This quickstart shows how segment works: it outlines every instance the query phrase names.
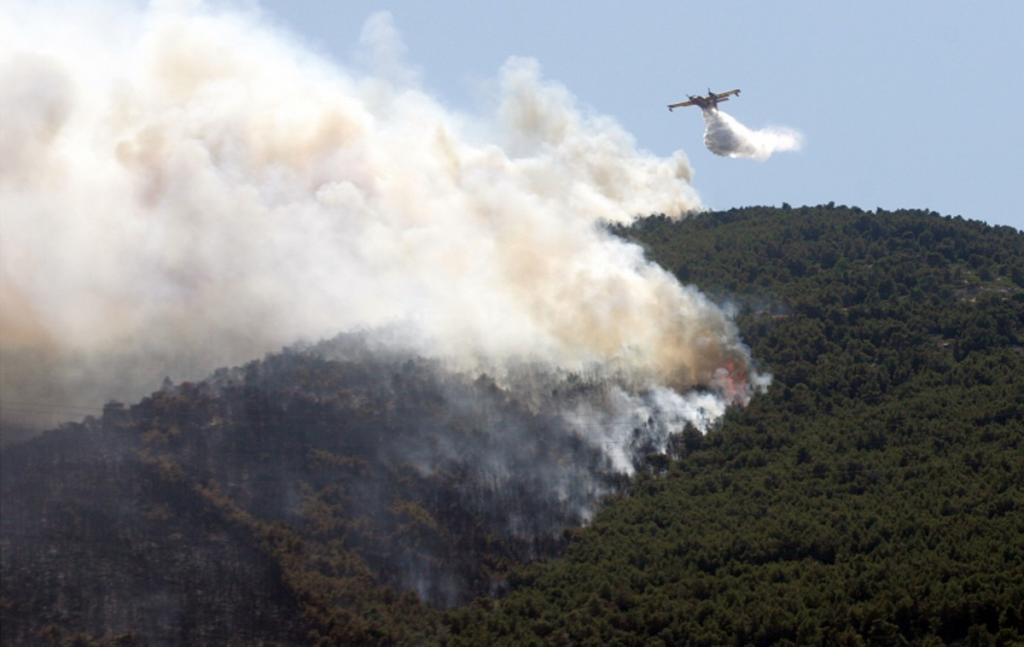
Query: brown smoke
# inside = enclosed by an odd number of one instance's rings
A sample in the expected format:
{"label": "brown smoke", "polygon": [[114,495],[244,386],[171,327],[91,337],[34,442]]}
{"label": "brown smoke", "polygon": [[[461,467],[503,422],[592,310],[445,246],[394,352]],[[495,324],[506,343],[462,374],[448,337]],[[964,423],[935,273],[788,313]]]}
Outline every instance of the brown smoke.
{"label": "brown smoke", "polygon": [[746,365],[747,356],[728,317],[705,297],[645,260],[640,249],[608,234],[601,225],[659,211],[677,216],[700,207],[683,153],[662,159],[645,152],[611,119],[582,111],[566,88],[543,78],[535,61],[511,58],[501,71],[493,104],[475,115],[451,111],[420,89],[394,53],[402,51],[386,13],[370,19],[364,39],[386,72],[359,74],[314,56],[252,16],[204,9],[156,9],[120,17],[112,29],[99,8],[57,11],[18,5],[18,28],[0,26],[0,218],[0,392],[7,421],[31,418],[16,403],[101,403],[104,398],[134,398],[156,387],[163,376],[191,380],[218,366],[245,361],[286,344],[352,330],[384,330],[392,342],[463,369],[483,368],[498,374],[509,361],[543,364],[563,370],[614,374],[632,382],[673,387],[716,386],[728,362]]}

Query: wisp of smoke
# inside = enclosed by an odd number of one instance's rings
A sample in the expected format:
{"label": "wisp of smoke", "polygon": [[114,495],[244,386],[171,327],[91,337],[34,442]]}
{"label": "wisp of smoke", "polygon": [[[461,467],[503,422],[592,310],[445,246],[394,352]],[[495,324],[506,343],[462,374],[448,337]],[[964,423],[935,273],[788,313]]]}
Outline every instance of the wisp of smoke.
{"label": "wisp of smoke", "polygon": [[755,130],[749,128],[727,113],[717,108],[708,108],[703,111],[705,126],[704,142],[707,148],[714,154],[735,158],[741,157],[764,160],[776,152],[798,150],[802,144],[802,137],[797,131],[787,128],[772,127]]}
{"label": "wisp of smoke", "polygon": [[[636,393],[655,393],[659,415],[700,424],[751,394],[749,357],[729,316],[695,289],[646,260],[640,248],[609,234],[603,226],[657,211],[678,216],[700,207],[683,152],[664,158],[645,153],[613,120],[584,111],[564,87],[544,79],[534,61],[511,58],[501,71],[491,104],[475,115],[450,110],[422,90],[401,59],[402,48],[386,13],[368,21],[362,44],[372,73],[342,68],[304,49],[253,14],[160,3],[149,9],[15,5],[0,29],[0,354],[3,423],[50,424],[68,416],[67,403],[94,406],[109,398],[131,399],[154,389],[164,375],[189,380],[302,339],[314,341],[344,331],[380,331],[379,342],[443,361],[458,371],[486,371],[500,381],[510,365],[575,373],[620,384],[623,412],[635,409]],[[695,388],[717,402],[696,407],[686,394]]]}

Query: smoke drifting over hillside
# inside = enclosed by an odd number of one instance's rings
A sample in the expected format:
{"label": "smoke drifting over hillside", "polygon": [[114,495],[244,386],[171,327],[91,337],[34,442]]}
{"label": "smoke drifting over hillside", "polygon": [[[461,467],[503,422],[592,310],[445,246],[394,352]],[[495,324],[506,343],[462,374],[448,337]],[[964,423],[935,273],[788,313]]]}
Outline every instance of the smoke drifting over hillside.
{"label": "smoke drifting over hillside", "polygon": [[106,398],[132,399],[155,388],[163,375],[186,380],[303,339],[312,341],[344,331],[376,331],[381,345],[440,360],[455,371],[485,371],[501,381],[510,365],[529,365],[612,380],[627,394],[663,392],[662,403],[695,387],[723,405],[749,397],[748,356],[729,317],[699,293],[644,259],[641,249],[608,234],[601,225],[657,211],[677,215],[699,207],[684,154],[661,159],[645,152],[613,120],[583,111],[564,87],[544,79],[532,60],[510,59],[501,71],[492,104],[475,116],[450,110],[421,90],[400,57],[402,49],[386,13],[368,20],[362,43],[372,74],[341,68],[313,55],[254,15],[158,5],[142,13],[96,9],[48,11],[18,4],[0,31],[0,135],[5,153],[0,163],[0,318],[4,422],[51,423],[70,416],[65,403],[96,405]]}
{"label": "smoke drifting over hillside", "polygon": [[777,152],[799,150],[802,144],[801,134],[791,129],[774,127],[752,130],[727,113],[717,108],[703,110],[705,125],[704,141],[707,148],[714,154],[735,158],[740,157],[764,160]]}

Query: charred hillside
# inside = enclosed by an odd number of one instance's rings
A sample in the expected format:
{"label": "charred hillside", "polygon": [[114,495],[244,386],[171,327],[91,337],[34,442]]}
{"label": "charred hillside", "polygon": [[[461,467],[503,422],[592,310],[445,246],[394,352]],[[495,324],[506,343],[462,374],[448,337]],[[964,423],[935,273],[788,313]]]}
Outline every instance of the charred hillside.
{"label": "charred hillside", "polygon": [[[419,601],[442,607],[501,592],[509,566],[555,554],[564,542],[562,530],[581,525],[602,493],[615,491],[623,481],[609,469],[602,453],[575,434],[541,402],[525,402],[484,375],[469,377],[446,370],[436,361],[372,351],[358,335],[276,354],[236,369],[222,370],[201,383],[170,384],[133,406],[109,403],[100,418],[69,425],[3,453],[5,637],[30,642],[42,626],[96,635],[126,635],[159,642],[296,641],[329,625],[347,640],[394,642],[431,616]],[[594,387],[571,375],[543,397],[588,398]],[[401,612],[404,619],[381,622]]]}
{"label": "charred hillside", "polygon": [[[282,352],[194,383],[171,384],[130,407],[112,403],[98,416],[2,450],[2,593],[0,622],[4,644],[89,640],[143,644],[464,643],[686,644],[941,641],[1024,639],[1024,300],[1024,237],[1020,232],[921,212],[869,212],[830,206],[798,209],[753,208],[705,215],[679,222],[656,216],[617,230],[677,277],[737,306],[737,324],[757,363],[775,376],[771,387],[704,437],[691,428],[659,446],[657,433],[638,424],[626,449],[638,472],[628,480],[559,413],[608,401],[608,388],[578,375],[469,376],[413,354],[381,353],[359,335]],[[509,379],[532,388],[508,389]]]}

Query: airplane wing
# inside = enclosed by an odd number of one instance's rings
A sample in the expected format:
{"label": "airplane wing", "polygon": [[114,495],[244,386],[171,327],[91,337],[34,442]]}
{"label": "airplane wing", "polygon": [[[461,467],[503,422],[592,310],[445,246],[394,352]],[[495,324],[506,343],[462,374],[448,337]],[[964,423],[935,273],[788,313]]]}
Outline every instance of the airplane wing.
{"label": "airplane wing", "polygon": [[740,89],[733,89],[720,93],[712,93],[717,100],[727,100],[726,98],[733,95],[740,95]]}
{"label": "airplane wing", "polygon": [[685,107],[689,106],[696,105],[691,99],[687,101],[681,102],[669,105],[668,107],[670,111],[675,108],[680,107]]}

